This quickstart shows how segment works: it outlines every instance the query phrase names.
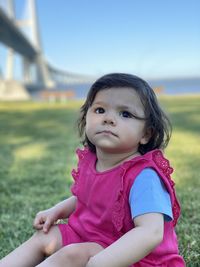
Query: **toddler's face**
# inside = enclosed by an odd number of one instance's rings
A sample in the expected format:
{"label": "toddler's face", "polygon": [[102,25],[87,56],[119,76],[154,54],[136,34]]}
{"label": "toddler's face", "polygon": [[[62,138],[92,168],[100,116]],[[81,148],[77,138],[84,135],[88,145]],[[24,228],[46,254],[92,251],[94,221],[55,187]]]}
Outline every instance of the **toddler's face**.
{"label": "toddler's face", "polygon": [[92,105],[88,110],[86,117],[86,134],[91,143],[95,145],[97,151],[101,150],[108,153],[124,153],[137,152],[139,144],[144,144],[148,142],[148,137],[146,133],[145,126],[145,120],[140,120],[135,118],[134,116],[145,118],[144,109],[139,97],[135,90],[131,88],[110,88],[101,91],[97,93]]}

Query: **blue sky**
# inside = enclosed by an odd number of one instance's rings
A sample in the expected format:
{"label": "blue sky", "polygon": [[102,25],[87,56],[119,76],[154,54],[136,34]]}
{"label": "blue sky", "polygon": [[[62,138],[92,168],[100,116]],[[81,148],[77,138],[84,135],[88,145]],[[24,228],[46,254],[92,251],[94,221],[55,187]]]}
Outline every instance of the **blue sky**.
{"label": "blue sky", "polygon": [[[169,0],[165,1],[159,0],[82,0],[37,0],[37,7],[40,30],[44,54],[47,59],[51,64],[60,69],[78,73],[86,74],[99,75],[109,72],[117,71],[134,73],[145,78],[155,78],[188,77],[200,76],[200,0]],[[24,0],[15,0],[17,16],[21,16],[23,12],[23,7]]]}

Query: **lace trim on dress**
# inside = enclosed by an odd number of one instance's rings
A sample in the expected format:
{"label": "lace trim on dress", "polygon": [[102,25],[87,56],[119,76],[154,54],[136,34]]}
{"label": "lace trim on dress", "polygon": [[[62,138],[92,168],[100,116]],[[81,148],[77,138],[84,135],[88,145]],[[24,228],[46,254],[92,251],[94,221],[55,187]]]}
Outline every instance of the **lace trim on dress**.
{"label": "lace trim on dress", "polygon": [[121,177],[121,182],[119,190],[117,194],[116,195],[116,199],[113,210],[112,215],[112,222],[118,232],[120,232],[123,226],[123,222],[125,215],[125,201],[123,193],[123,182],[126,171],[126,169],[121,169],[122,172]]}
{"label": "lace trim on dress", "polygon": [[167,178],[172,189],[174,197],[172,205],[172,210],[174,219],[173,221],[173,225],[175,226],[177,222],[180,215],[180,206],[176,197],[175,191],[174,188],[175,183],[174,182],[171,178],[171,174],[173,173],[173,169],[170,165],[168,160],[165,158],[160,150],[157,150],[152,153],[152,158],[156,164],[157,166],[163,173]]}
{"label": "lace trim on dress", "polygon": [[80,167],[80,165],[85,156],[88,152],[88,148],[80,149],[79,147],[76,151],[76,153],[78,157],[78,162],[77,169],[72,169],[72,170],[71,174],[74,179],[74,182],[72,186],[71,187],[71,192],[75,195],[77,195],[77,193],[79,181]]}
{"label": "lace trim on dress", "polygon": [[78,182],[79,178],[78,180],[79,174],[79,168],[76,169],[78,170],[73,169],[71,173],[72,177],[74,178],[74,182],[71,187],[71,191],[73,194],[73,195],[77,196],[78,184]]}

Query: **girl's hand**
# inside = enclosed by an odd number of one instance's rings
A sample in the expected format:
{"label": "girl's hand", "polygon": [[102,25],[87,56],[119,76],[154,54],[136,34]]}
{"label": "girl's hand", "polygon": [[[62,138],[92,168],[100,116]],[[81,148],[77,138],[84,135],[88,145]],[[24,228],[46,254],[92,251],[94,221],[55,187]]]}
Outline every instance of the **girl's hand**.
{"label": "girl's hand", "polygon": [[49,230],[52,225],[59,219],[61,219],[68,218],[73,211],[75,210],[77,200],[78,199],[74,196],[69,197],[69,198],[62,201],[51,208],[43,211],[40,211],[36,216],[33,223],[33,227],[38,230],[43,230],[44,233],[48,233]]}
{"label": "girl's hand", "polygon": [[50,228],[55,222],[58,219],[56,214],[56,210],[54,207],[43,211],[38,212],[35,218],[33,223],[33,227],[38,230],[43,230],[44,233],[48,233],[48,232]]}

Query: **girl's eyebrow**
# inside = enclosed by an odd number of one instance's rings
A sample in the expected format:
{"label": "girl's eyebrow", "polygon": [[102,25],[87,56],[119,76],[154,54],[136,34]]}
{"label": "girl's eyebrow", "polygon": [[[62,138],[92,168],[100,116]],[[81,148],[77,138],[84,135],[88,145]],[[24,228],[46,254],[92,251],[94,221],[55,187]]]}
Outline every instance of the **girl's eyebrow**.
{"label": "girl's eyebrow", "polygon": [[128,109],[129,110],[133,108],[132,106],[122,105],[118,105],[117,108],[122,109],[126,109],[124,110]]}
{"label": "girl's eyebrow", "polygon": [[92,105],[105,105],[106,103],[102,101],[96,101],[98,102],[93,102]]}
{"label": "girl's eyebrow", "polygon": [[[131,106],[123,105],[124,104],[120,104],[118,105],[117,103],[116,107],[122,109],[127,109],[131,108]],[[98,105],[104,105],[102,104],[106,105],[107,103],[103,101],[99,101],[95,102],[94,100],[93,104]]]}
{"label": "girl's eyebrow", "polygon": [[132,112],[137,114],[137,110],[134,106],[130,105],[126,105],[122,104],[121,106],[120,104],[115,107],[119,110],[124,110]]}
{"label": "girl's eyebrow", "polygon": [[[117,107],[115,108],[122,110],[120,109],[128,110],[132,110],[133,112],[133,106],[126,105],[120,104],[115,106]],[[103,105],[105,105],[103,106],[107,105],[107,103],[102,101],[96,101],[98,102],[93,102],[92,106],[93,105],[101,105],[99,106]],[[134,110],[135,112],[135,109]]]}

